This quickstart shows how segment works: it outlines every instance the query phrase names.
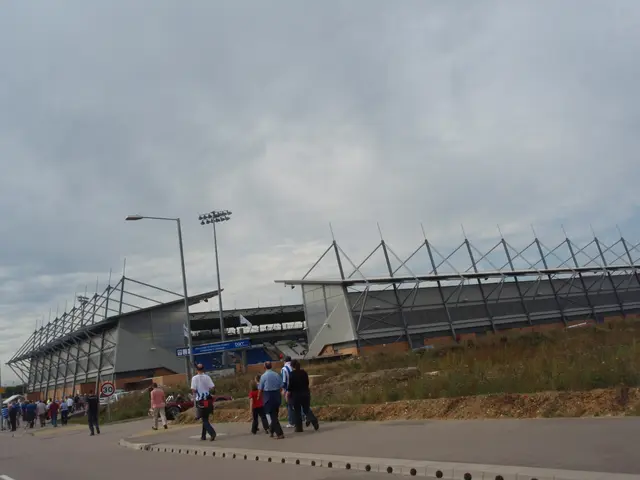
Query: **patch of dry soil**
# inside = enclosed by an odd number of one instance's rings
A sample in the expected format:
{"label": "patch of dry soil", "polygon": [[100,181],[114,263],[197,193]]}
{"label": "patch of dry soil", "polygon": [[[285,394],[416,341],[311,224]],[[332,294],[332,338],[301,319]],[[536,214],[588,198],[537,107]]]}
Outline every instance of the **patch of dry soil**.
{"label": "patch of dry soil", "polygon": [[[582,392],[545,392],[530,394],[504,394],[391,402],[382,404],[360,405],[332,405],[315,407],[314,412],[322,421],[344,421],[367,420],[380,421],[393,420],[452,419],[486,419],[509,418],[620,416],[640,412],[640,389],[621,387],[613,389],[600,389]],[[214,417],[216,422],[250,422],[251,416],[248,409],[224,408],[215,410]],[[180,415],[176,423],[195,423],[195,413],[193,409]]]}

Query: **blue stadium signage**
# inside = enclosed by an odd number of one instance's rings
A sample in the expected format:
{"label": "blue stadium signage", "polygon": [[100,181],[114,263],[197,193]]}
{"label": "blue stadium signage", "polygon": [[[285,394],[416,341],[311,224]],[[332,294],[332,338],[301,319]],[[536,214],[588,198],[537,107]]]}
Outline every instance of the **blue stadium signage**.
{"label": "blue stadium signage", "polygon": [[[251,348],[251,339],[242,339],[240,340],[214,343],[195,346],[193,350],[193,355],[199,355],[215,353]],[[189,356],[189,348],[178,348],[176,351],[176,356],[180,357]]]}

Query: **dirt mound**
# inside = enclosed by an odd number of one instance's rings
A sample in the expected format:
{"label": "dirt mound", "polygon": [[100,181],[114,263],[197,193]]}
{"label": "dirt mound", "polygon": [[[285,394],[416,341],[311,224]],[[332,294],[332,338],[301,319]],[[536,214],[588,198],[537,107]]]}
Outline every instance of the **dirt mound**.
{"label": "dirt mound", "polygon": [[343,393],[346,391],[366,391],[370,389],[375,388],[383,382],[389,382],[402,383],[414,378],[420,377],[422,374],[417,367],[408,367],[402,368],[388,369],[365,373],[358,373],[348,372],[334,376],[329,381],[325,381],[314,386],[313,391],[313,395],[324,396],[333,395],[339,392]]}
{"label": "dirt mound", "polygon": [[[248,408],[215,408],[213,416],[215,422],[250,422],[252,419]],[[196,418],[196,409],[192,408],[180,414],[174,421],[175,424],[193,424],[199,422]]]}
{"label": "dirt mound", "polygon": [[[521,394],[506,394],[391,402],[383,404],[359,405],[334,405],[313,407],[315,413],[322,421],[343,421],[370,420],[375,421],[400,420],[447,419],[482,419],[515,418],[616,416],[639,414],[640,410],[640,389],[636,388],[630,389],[629,388],[603,389],[582,392],[544,392],[527,395]],[[218,422],[250,422],[251,416],[247,409],[215,409],[214,420]],[[195,413],[193,409],[180,415],[176,423],[195,423]]]}
{"label": "dirt mound", "polygon": [[347,372],[337,375],[331,378],[331,382],[332,384],[373,382],[383,380],[395,380],[400,381],[419,376],[420,373],[417,367],[406,367],[404,368],[397,368],[380,370],[372,372],[359,373]]}

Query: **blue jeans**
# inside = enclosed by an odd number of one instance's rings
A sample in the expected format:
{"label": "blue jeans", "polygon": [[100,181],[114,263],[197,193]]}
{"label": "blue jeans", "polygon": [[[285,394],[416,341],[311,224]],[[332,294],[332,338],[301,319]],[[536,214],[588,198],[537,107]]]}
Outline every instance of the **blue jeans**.
{"label": "blue jeans", "polygon": [[202,420],[202,428],[201,439],[205,440],[207,433],[212,437],[210,438],[215,438],[216,433],[209,419],[210,411],[209,409],[205,409],[201,414]]}
{"label": "blue jeans", "polygon": [[51,422],[52,426],[57,427],[57,414],[52,414],[51,417]]}
{"label": "blue jeans", "polygon": [[[296,418],[294,405],[293,401],[289,401],[287,402],[288,424],[292,426],[295,425],[295,420]],[[304,414],[302,410],[302,408],[300,412],[300,413],[303,419],[304,419]]]}
{"label": "blue jeans", "polygon": [[279,410],[281,403],[281,395],[279,390],[275,391],[263,391],[265,413],[269,415],[271,420],[270,427],[270,433],[279,437],[283,437],[283,432],[278,418],[279,414]]}

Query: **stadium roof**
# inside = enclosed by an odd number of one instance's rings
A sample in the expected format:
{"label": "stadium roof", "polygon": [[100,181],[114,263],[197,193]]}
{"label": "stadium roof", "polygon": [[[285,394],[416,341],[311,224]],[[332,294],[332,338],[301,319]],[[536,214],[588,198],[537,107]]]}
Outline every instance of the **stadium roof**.
{"label": "stadium roof", "polygon": [[[304,322],[304,308],[302,304],[290,305],[262,307],[240,309],[226,310],[223,311],[223,316],[226,328],[235,328],[240,326],[240,316],[242,315],[254,325],[256,326],[300,322]],[[191,314],[191,320],[190,324],[193,331],[206,330],[210,330],[219,328],[219,313],[216,311],[200,312]]]}
{"label": "stadium roof", "polygon": [[326,279],[319,278],[313,279],[283,280],[276,280],[275,283],[281,283],[287,285],[337,285],[346,286],[374,284],[404,283],[450,281],[476,279],[501,278],[556,275],[563,274],[598,273],[620,271],[626,271],[640,268],[640,265],[629,266],[625,265],[610,265],[604,268],[586,267],[529,269],[471,272],[461,272],[442,274],[434,274],[410,276],[390,276],[366,278]]}
{"label": "stadium roof", "polygon": [[[122,318],[147,312],[157,309],[175,305],[179,306],[183,304],[184,298],[163,303],[159,303],[148,307],[114,315],[103,320],[80,328],[67,334],[51,340],[34,348],[34,343],[33,339],[35,334],[32,334],[29,338],[10,360],[6,363],[9,364],[29,358],[37,352],[50,351],[69,342],[71,338],[75,338],[90,333],[100,332],[114,325]],[[188,297],[189,305],[193,305],[214,297],[218,295],[218,290],[213,290],[208,292]]]}

